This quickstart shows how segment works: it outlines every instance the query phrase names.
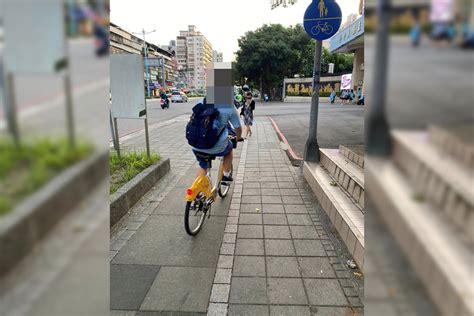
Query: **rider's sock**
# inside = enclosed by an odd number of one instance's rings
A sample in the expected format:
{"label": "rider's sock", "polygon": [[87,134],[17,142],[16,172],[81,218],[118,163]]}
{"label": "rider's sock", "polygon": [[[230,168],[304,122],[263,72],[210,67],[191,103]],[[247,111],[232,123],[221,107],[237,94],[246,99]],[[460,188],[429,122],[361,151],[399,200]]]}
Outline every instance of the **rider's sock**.
{"label": "rider's sock", "polygon": [[230,170],[229,172],[224,171],[224,175],[225,177],[229,177],[231,174]]}

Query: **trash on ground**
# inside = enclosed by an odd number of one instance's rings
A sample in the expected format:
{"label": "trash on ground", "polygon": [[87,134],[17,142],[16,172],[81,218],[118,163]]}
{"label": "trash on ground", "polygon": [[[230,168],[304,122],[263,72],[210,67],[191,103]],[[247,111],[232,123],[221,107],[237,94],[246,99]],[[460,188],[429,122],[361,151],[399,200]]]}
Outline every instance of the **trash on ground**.
{"label": "trash on ground", "polygon": [[357,266],[353,260],[347,260],[347,264],[349,268],[350,267],[352,269],[356,269],[357,267]]}
{"label": "trash on ground", "polygon": [[332,186],[337,186],[337,183],[335,181],[331,181],[330,184]]}

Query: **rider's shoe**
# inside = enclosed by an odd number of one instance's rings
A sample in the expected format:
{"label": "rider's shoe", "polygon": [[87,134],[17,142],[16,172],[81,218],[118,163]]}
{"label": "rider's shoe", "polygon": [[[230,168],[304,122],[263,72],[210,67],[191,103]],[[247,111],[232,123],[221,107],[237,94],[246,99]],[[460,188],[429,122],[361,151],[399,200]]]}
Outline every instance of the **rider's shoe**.
{"label": "rider's shoe", "polygon": [[226,177],[227,176],[223,176],[221,182],[232,182],[233,180],[234,179],[230,176]]}

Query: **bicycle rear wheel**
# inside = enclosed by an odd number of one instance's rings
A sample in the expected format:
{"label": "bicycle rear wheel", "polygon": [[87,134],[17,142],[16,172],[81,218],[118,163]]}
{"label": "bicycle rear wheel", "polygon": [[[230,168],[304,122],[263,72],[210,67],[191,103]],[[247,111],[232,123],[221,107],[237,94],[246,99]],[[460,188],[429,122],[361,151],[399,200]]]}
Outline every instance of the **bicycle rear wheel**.
{"label": "bicycle rear wheel", "polygon": [[[227,194],[229,191],[230,187],[232,183],[233,182],[222,182],[222,180],[219,184],[218,191],[218,193],[221,198],[225,198]],[[231,171],[231,178],[233,174],[233,166],[232,164]]]}
{"label": "bicycle rear wheel", "polygon": [[184,221],[185,229],[188,234],[193,236],[197,234],[201,229],[203,225],[206,216],[206,212],[204,210],[204,202],[202,198],[195,197],[197,198],[193,201],[188,201],[186,205]]}

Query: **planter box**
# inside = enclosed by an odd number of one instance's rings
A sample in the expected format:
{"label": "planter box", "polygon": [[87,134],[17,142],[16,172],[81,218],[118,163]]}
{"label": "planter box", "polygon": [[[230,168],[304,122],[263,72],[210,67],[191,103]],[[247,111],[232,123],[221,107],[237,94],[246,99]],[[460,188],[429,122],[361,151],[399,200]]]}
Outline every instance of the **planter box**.
{"label": "planter box", "polygon": [[110,202],[110,225],[111,227],[117,223],[133,206],[137,202],[153,187],[155,183],[165,175],[170,169],[170,160],[168,159],[160,161],[152,165],[140,173],[131,180],[121,187],[114,193],[111,195]]}
{"label": "planter box", "polygon": [[108,176],[108,151],[96,153],[68,168],[58,175],[16,207],[8,214],[0,219],[0,278],[4,275],[32,250],[35,245],[66,215],[93,189]]}

